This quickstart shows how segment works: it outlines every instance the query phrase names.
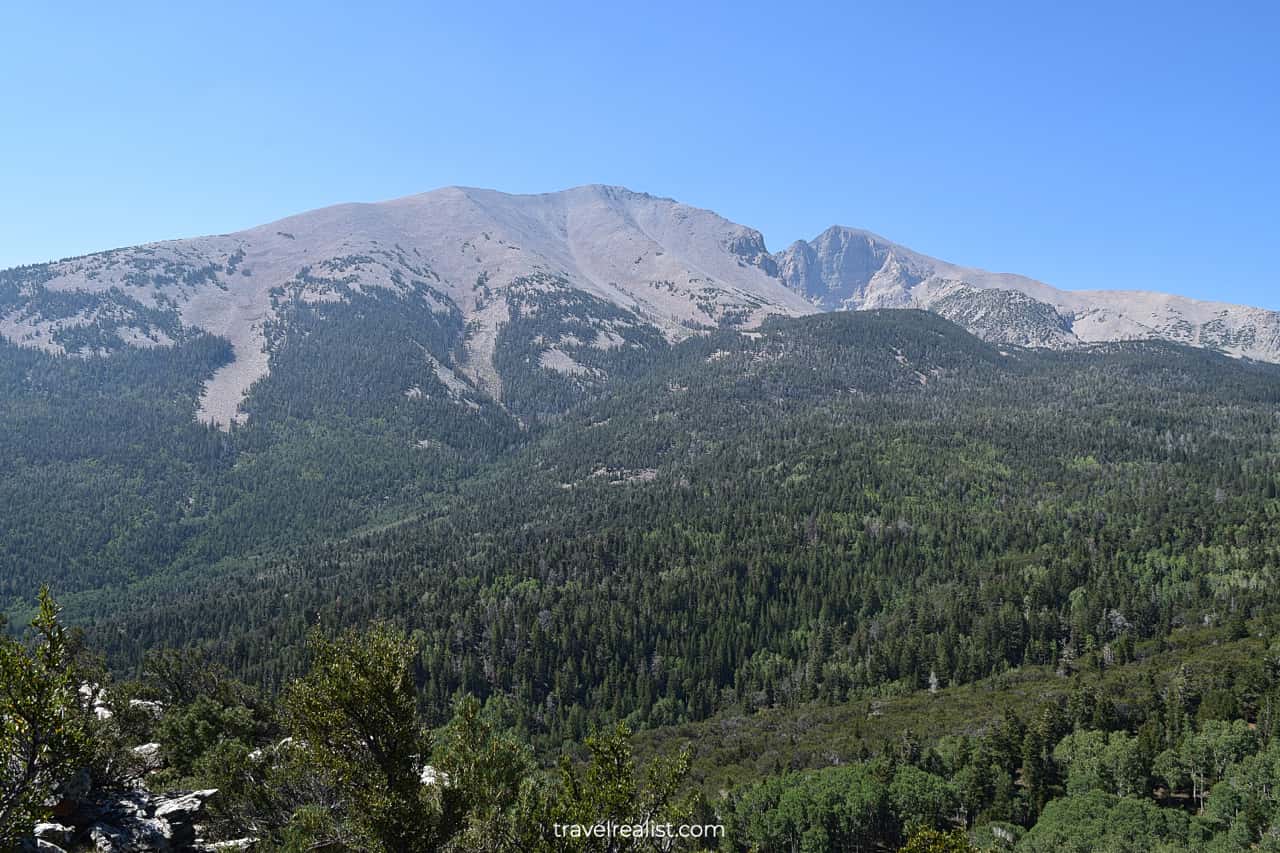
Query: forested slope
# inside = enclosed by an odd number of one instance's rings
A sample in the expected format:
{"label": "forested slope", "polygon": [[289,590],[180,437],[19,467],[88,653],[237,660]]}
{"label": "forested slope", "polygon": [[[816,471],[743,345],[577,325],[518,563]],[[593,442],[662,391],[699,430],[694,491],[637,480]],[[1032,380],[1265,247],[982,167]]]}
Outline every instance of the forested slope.
{"label": "forested slope", "polygon": [[[821,823],[810,849],[841,847],[837,829],[862,814],[882,849],[927,826],[1035,827],[1021,845],[1047,850],[1080,809],[1161,809],[1133,817],[1174,850],[1266,830],[1268,817],[1242,823],[1207,806],[1207,785],[1260,773],[1276,724],[1276,570],[1280,548],[1280,369],[1166,344],[1137,342],[1062,353],[995,348],[934,315],[909,311],[838,313],[768,323],[757,332],[713,331],[673,346],[640,333],[575,377],[539,365],[546,339],[574,334],[579,303],[559,301],[523,316],[498,343],[500,379],[522,385],[510,408],[447,382],[422,352],[441,362],[463,333],[441,315],[409,317],[397,298],[371,297],[320,308],[283,328],[272,373],[249,393],[250,422],[225,433],[192,423],[199,381],[226,358],[218,339],[198,336],[171,351],[141,350],[76,360],[4,346],[4,592],[15,614],[49,581],[119,675],[135,674],[148,651],[190,646],[273,693],[308,668],[307,633],[389,620],[407,632],[413,686],[427,723],[447,721],[459,693],[477,696],[544,760],[617,720],[643,732],[639,750],[661,756],[690,736],[701,742],[691,778],[739,845],[787,846]],[[826,814],[823,793],[865,785],[899,794]],[[405,322],[406,349],[371,355],[365,340],[394,316]],[[1121,778],[1090,763],[1104,754],[1138,768]],[[1204,749],[1234,750],[1200,779]],[[835,762],[849,769],[784,779]]]}
{"label": "forested slope", "polygon": [[199,642],[248,678],[276,685],[300,665],[301,640],[309,623],[360,623],[376,616],[393,616],[424,640],[420,676],[427,705],[442,714],[454,691],[510,695],[534,737],[582,737],[590,723],[625,717],[637,725],[668,725],[730,708],[749,709],[808,699],[840,700],[884,684],[962,683],[1025,664],[1049,665],[1103,648],[1123,661],[1137,643],[1189,622],[1215,622],[1272,608],[1276,554],[1276,371],[1164,344],[1113,345],[1100,352],[1057,354],[995,350],[936,317],[910,312],[829,315],[771,325],[758,335],[715,334],[677,346],[640,378],[613,385],[527,434],[520,446],[438,493],[432,504],[380,530],[166,583],[161,579],[93,599],[98,616],[83,614],[122,665],[154,645]]}

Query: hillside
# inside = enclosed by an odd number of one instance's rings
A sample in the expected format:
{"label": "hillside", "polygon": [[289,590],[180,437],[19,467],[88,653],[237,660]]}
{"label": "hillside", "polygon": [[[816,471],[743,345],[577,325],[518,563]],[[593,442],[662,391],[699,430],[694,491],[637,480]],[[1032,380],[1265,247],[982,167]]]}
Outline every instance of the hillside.
{"label": "hillside", "polygon": [[[455,691],[517,696],[524,724],[534,737],[585,736],[588,724],[622,716],[642,726],[697,719],[727,707],[766,707],[785,700],[842,697],[877,684],[963,683],[1015,665],[1055,663],[1068,647],[1154,638],[1180,624],[1269,609],[1278,547],[1267,521],[1275,513],[1277,369],[1167,345],[1131,344],[1082,353],[1002,352],[927,313],[890,311],[823,315],[768,324],[757,333],[722,332],[690,339],[665,353],[638,378],[616,383],[477,467],[358,535],[221,565],[185,563],[115,588],[86,587],[67,601],[118,661],[136,660],[147,647],[195,642],[252,679],[275,685],[298,665],[307,623],[357,624],[375,616],[393,616],[425,638],[423,697],[441,711]],[[313,474],[273,485],[270,491],[301,514],[329,473],[311,462]],[[235,528],[208,520],[223,538]]]}

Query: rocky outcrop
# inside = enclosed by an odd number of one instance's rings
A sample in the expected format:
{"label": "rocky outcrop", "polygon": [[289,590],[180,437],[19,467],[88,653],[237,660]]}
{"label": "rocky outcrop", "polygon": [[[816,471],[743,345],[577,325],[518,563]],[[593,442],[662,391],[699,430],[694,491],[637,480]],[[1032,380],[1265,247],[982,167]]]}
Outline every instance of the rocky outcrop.
{"label": "rocky outcrop", "polygon": [[162,795],[140,788],[126,791],[96,791],[79,798],[65,798],[54,807],[55,820],[38,824],[22,850],[56,852],[95,851],[99,853],[133,853],[137,851],[157,851],[161,853],[180,853],[217,850],[248,850],[253,847],[251,839],[241,839],[231,842],[206,842],[201,836],[200,820],[207,804],[218,792],[213,789]]}

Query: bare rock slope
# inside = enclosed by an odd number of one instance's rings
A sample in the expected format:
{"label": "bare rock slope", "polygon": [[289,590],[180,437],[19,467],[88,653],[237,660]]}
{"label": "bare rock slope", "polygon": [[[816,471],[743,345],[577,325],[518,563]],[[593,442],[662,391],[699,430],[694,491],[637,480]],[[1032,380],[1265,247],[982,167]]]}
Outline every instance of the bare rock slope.
{"label": "bare rock slope", "polygon": [[646,326],[673,340],[712,327],[754,327],[770,316],[845,309],[916,307],[935,311],[989,340],[1036,347],[1070,347],[1099,341],[1162,338],[1262,360],[1280,361],[1280,313],[1149,293],[1061,291],[1026,278],[962,268],[913,252],[867,232],[837,227],[771,255],[758,232],[701,209],[616,187],[588,186],[543,195],[511,195],[489,190],[453,187],[381,203],[335,205],[234,234],[174,241],[121,249],[0,273],[0,335],[19,345],[84,356],[129,347],[164,347],[200,330],[229,340],[234,357],[205,384],[198,417],[224,425],[245,416],[240,406],[253,383],[268,374],[280,330],[292,308],[345,302],[373,292],[423,301],[432,312],[460,318],[465,330],[450,362],[423,353],[449,391],[503,399],[502,379],[494,364],[500,335],[514,317],[573,302],[574,332],[536,340],[538,367],[572,376],[590,372],[573,357],[574,347],[629,347],[628,330]]}

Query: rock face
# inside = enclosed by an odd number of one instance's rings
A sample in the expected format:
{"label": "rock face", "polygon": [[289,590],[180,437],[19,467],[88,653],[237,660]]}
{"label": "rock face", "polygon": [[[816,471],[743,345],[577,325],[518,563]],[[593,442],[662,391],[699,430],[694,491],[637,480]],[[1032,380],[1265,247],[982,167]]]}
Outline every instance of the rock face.
{"label": "rock face", "polygon": [[927,266],[916,261],[916,256],[870,233],[847,228],[832,227],[810,242],[798,241],[777,256],[777,264],[782,282],[822,310],[851,310],[910,307],[915,303],[911,291],[929,276]]}
{"label": "rock face", "polygon": [[162,755],[160,743],[150,742],[133,748],[132,752],[144,770],[149,771],[159,769],[162,765]]}
{"label": "rock face", "polygon": [[709,327],[753,327],[772,316],[850,309],[914,307],[936,311],[992,342],[1060,348],[1105,341],[1158,337],[1262,360],[1280,361],[1280,313],[1148,293],[1062,291],[1023,277],[962,268],[917,253],[865,231],[837,227],[771,255],[758,232],[705,210],[617,187],[587,186],[556,193],[529,196],[454,187],[381,203],[338,205],[233,234],[145,245],[0,272],[0,335],[18,345],[80,355],[175,345],[204,332],[231,342],[230,359],[205,382],[197,417],[226,426],[247,416],[241,405],[252,384],[269,373],[283,341],[302,320],[372,295],[424,309],[458,336],[447,348],[423,356],[458,401],[505,398],[495,361],[504,327],[532,313],[561,312],[565,333],[535,340],[540,368],[572,376],[593,376],[576,349],[632,347],[645,329],[674,340]]}

